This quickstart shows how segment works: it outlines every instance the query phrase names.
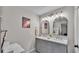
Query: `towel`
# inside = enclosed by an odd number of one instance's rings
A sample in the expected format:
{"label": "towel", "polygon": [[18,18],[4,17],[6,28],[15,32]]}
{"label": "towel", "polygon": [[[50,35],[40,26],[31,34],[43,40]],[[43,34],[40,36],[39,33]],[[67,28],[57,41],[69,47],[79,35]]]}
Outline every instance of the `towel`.
{"label": "towel", "polygon": [[19,53],[24,51],[24,50],[19,44],[15,43],[9,44],[9,43],[8,41],[5,47],[4,45],[3,52],[6,53],[11,52],[15,53]]}

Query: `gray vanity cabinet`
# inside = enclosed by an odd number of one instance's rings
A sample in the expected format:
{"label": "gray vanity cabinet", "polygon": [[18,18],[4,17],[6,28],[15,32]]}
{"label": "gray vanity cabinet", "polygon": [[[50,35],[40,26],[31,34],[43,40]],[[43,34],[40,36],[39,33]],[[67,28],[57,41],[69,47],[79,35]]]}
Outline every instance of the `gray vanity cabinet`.
{"label": "gray vanity cabinet", "polygon": [[67,46],[66,45],[53,42],[45,40],[39,39],[41,38],[36,38],[36,42],[35,46],[36,44],[35,48],[36,46],[36,51],[40,53],[66,53],[66,48]]}

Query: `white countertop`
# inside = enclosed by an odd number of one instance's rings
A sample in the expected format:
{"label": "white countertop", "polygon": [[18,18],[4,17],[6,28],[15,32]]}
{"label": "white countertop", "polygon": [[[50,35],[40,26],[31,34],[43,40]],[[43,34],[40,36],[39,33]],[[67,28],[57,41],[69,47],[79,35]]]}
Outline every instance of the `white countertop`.
{"label": "white countertop", "polygon": [[58,43],[61,44],[67,45],[67,41],[68,39],[66,37],[62,39],[58,38],[60,39],[56,38],[52,38],[54,37],[49,38],[40,36],[35,37],[38,38],[42,40],[45,40]]}

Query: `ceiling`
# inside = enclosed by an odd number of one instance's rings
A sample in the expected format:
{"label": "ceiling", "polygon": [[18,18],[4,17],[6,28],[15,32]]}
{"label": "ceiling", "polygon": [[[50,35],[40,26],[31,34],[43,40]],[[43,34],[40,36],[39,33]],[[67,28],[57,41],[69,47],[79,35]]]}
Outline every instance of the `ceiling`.
{"label": "ceiling", "polygon": [[36,14],[37,15],[41,15],[50,11],[52,11],[58,8],[63,7],[61,6],[27,6],[26,9]]}

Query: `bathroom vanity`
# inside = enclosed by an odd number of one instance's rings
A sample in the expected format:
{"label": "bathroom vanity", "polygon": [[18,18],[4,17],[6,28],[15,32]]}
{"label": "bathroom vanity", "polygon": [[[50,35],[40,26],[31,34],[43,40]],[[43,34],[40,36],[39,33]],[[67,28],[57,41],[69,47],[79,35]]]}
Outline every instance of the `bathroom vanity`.
{"label": "bathroom vanity", "polygon": [[35,46],[36,44],[35,48],[36,46],[36,51],[40,53],[67,53],[67,38],[63,38],[65,39],[61,38],[57,39],[59,38],[52,38],[40,37],[36,37],[36,42]]}
{"label": "bathroom vanity", "polygon": [[68,46],[67,48],[68,42],[67,43],[68,39],[68,21],[67,17],[64,16],[62,12],[63,12],[61,9],[59,13],[53,13],[53,16],[52,14],[49,16],[42,17],[42,15],[40,19],[41,19],[40,24],[40,35],[36,37],[36,43],[35,46],[36,44],[35,48],[36,46],[36,51],[42,53],[67,53],[68,51]]}

